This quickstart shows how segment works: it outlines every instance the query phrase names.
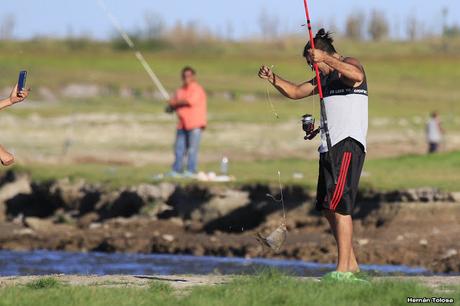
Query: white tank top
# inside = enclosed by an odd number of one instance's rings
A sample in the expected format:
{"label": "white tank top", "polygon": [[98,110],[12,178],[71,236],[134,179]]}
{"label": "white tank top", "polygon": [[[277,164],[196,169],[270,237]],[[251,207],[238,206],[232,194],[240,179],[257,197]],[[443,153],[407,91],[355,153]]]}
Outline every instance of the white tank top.
{"label": "white tank top", "polygon": [[427,138],[428,142],[433,143],[440,143],[442,140],[442,132],[440,128],[438,120],[434,118],[430,118],[430,119],[427,124]]}
{"label": "white tank top", "polygon": [[[339,77],[339,73],[336,70],[328,75],[322,77],[324,100],[331,141],[332,146],[349,137],[354,139],[363,145],[365,152],[367,149],[367,145],[366,141],[368,128],[368,88],[366,79],[359,87],[354,88],[343,83]],[[321,131],[321,144],[319,148],[319,153],[324,153],[328,151],[325,132]],[[321,127],[323,124],[323,118],[321,118]]]}

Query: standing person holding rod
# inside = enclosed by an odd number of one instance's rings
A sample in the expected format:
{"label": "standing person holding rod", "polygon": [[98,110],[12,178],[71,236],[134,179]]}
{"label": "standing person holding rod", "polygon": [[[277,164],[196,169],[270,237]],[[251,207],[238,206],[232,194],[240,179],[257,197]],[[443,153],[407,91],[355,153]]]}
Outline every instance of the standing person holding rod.
{"label": "standing person holding rod", "polygon": [[[177,115],[178,119],[176,138],[174,149],[175,159],[172,169],[169,175],[172,177],[192,177],[197,173],[199,148],[201,139],[202,131],[206,128],[207,122],[207,97],[204,89],[198,82],[196,78],[196,71],[190,67],[184,67],[181,74],[182,80],[182,86],[176,92],[174,96],[169,102],[167,110],[171,112],[175,111]],[[187,155],[187,167],[185,172],[183,162]]]}
{"label": "standing person holding rod", "polygon": [[[2,110],[17,103],[24,101],[28,96],[30,91],[30,89],[20,88],[19,89],[17,84],[12,90],[10,95],[7,99],[0,100],[0,110]],[[2,146],[0,144],[0,160],[3,166],[8,166],[14,163],[14,156],[10,153]]]}
{"label": "standing person holding rod", "polygon": [[[321,75],[321,80],[332,148],[329,153],[325,134],[323,117],[321,120],[321,137],[318,186],[317,190],[316,209],[322,212],[328,221],[337,244],[338,252],[338,261],[335,271],[326,275],[326,279],[343,280],[359,280],[354,274],[360,270],[353,250],[352,241],[353,226],[352,221],[352,215],[362,169],[366,153],[366,142],[368,126],[368,96],[366,75],[363,67],[358,60],[354,58],[341,56],[336,50],[330,33],[321,28],[314,39],[315,49],[312,48],[310,42],[305,46],[303,55],[309,66],[313,68],[313,64],[317,64]],[[274,74],[268,66],[261,66],[259,73],[259,77],[268,81],[282,94],[288,98],[296,100],[318,94],[318,88],[316,78],[298,85],[284,79],[278,75]],[[337,184],[334,179],[337,178]]]}

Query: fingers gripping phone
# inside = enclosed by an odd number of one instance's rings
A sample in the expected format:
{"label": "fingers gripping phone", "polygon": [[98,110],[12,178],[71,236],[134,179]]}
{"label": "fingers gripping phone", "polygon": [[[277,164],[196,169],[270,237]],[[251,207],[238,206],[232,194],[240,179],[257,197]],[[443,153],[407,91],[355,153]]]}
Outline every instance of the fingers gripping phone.
{"label": "fingers gripping phone", "polygon": [[18,85],[17,89],[18,93],[23,90],[25,89],[27,76],[27,71],[23,70],[24,71],[20,71],[18,81]]}

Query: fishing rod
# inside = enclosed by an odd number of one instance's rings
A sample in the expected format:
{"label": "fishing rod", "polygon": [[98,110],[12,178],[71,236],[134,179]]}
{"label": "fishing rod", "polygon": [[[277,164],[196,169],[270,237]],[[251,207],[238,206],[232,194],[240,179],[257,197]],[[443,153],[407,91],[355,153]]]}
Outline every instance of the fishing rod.
{"label": "fishing rod", "polygon": [[139,61],[153,82],[154,83],[165,100],[169,101],[171,97],[151,67],[146,60],[143,55],[136,47],[134,43],[131,39],[127,33],[123,28],[118,20],[111,12],[107,6],[104,0],[97,0],[98,4],[105,13],[111,22],[114,27],[119,33],[131,50],[132,49],[134,52],[136,57]]}
{"label": "fishing rod", "polygon": [[[329,131],[328,124],[327,116],[324,99],[322,86],[321,82],[321,78],[318,65],[317,63],[313,63],[313,67],[316,75],[316,80],[318,92],[320,99],[320,111],[322,120],[322,124],[321,128],[324,133],[326,137],[326,141],[329,154],[329,157],[334,183],[337,184],[337,176],[336,169],[332,152],[332,144]],[[315,45],[310,16],[307,0],[304,0],[304,5],[306,18],[307,22],[307,26],[309,33],[311,48],[315,50]]]}

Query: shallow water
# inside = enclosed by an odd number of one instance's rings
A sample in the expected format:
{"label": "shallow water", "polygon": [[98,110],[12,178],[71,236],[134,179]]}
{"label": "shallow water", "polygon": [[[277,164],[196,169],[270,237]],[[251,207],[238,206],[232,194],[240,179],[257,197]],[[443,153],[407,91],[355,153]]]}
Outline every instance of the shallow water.
{"label": "shallow water", "polygon": [[[0,251],[0,276],[62,274],[76,274],[109,275],[113,274],[140,275],[205,274],[213,273],[230,274],[252,274],[267,268],[275,268],[288,273],[303,276],[319,276],[334,269],[334,264],[320,264],[295,260],[252,259],[217,257],[201,257],[185,255],[143,254],[97,253],[78,253],[47,251],[17,252],[9,251]],[[394,273],[410,275],[415,274],[430,274],[427,270],[420,268],[412,268],[404,266],[378,265],[362,265],[363,270],[380,272],[385,274]]]}

